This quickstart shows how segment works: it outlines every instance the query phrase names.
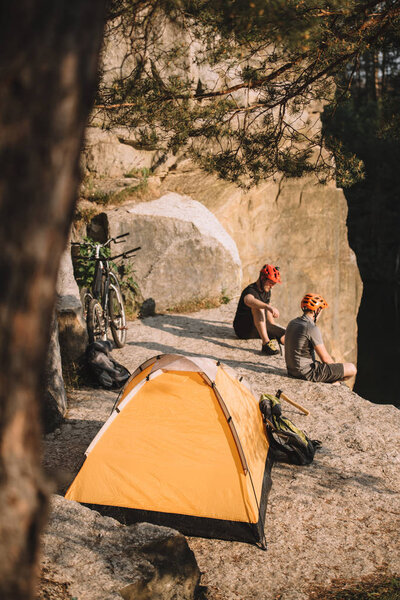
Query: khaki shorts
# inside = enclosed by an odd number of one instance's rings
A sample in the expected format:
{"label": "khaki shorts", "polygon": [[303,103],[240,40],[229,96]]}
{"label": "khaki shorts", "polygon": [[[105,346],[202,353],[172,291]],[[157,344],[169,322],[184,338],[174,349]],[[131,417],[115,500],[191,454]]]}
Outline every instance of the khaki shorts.
{"label": "khaki shorts", "polygon": [[304,379],[314,382],[319,382],[332,383],[343,379],[344,375],[344,367],[342,363],[334,363],[330,364],[317,362],[311,364],[311,371],[303,375]]}

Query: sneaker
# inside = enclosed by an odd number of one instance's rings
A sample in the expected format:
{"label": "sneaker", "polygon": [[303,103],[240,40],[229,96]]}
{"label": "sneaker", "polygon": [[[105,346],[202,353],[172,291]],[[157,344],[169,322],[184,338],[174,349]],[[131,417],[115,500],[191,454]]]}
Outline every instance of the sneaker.
{"label": "sneaker", "polygon": [[275,340],[271,340],[267,343],[262,345],[261,354],[265,354],[270,356],[279,354],[279,350],[277,347],[276,341]]}

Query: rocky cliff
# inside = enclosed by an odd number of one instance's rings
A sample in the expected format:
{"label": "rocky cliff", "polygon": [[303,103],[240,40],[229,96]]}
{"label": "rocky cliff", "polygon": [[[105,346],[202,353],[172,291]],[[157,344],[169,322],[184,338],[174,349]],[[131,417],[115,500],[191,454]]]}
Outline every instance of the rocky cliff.
{"label": "rocky cliff", "polygon": [[[362,285],[354,254],[349,247],[346,228],[347,206],[343,193],[332,184],[321,185],[314,177],[284,180],[281,176],[264,182],[248,192],[203,172],[182,154],[177,156],[160,148],[149,150],[140,149],[140,132],[122,127],[111,129],[106,112],[95,112],[92,124],[98,126],[89,128],[82,163],[92,189],[122,189],[125,200],[134,201],[142,180],[133,178],[146,171],[147,200],[155,200],[168,193],[175,192],[199,201],[212,212],[237,245],[243,271],[243,285],[254,280],[262,264],[269,262],[279,266],[282,272],[283,285],[273,291],[273,303],[280,309],[282,325],[298,315],[301,297],[307,292],[321,293],[330,306],[324,315],[325,343],[336,360],[356,361],[356,318],[362,294]],[[150,31],[151,43],[147,51],[155,65],[161,53],[174,46],[176,39],[182,39],[182,50],[178,57],[163,66],[178,77],[188,77],[195,87],[197,81],[212,91],[226,84],[234,85],[238,74],[234,68],[228,68],[224,62],[212,66],[199,59],[202,49],[201,44],[188,32],[167,21],[159,31]],[[132,32],[118,27],[109,31],[103,57],[104,70],[103,83],[109,86],[115,77],[130,77],[138,60],[135,50],[137,41]],[[320,114],[323,108],[322,102],[312,101],[301,114],[295,114],[296,128],[306,137],[321,129]],[[227,289],[231,296],[240,293],[238,277],[219,287]],[[188,270],[188,287],[195,288],[195,274]],[[240,89],[234,97],[238,103],[246,100],[242,95],[247,93]],[[151,295],[152,289],[145,283],[146,294]],[[143,270],[138,256],[137,264],[138,272]],[[324,159],[329,163],[331,158],[323,151]],[[215,291],[204,289],[205,296]],[[171,256],[171,270],[175,263]],[[232,289],[236,285],[236,294]]]}
{"label": "rocky cliff", "polygon": [[244,285],[255,280],[263,263],[267,262],[280,266],[283,284],[274,288],[273,302],[281,312],[280,321],[285,324],[300,313],[300,300],[306,292],[320,293],[327,301],[330,307],[323,316],[325,341],[336,360],[357,361],[357,334],[356,317],[362,293],[362,284],[354,254],[348,243],[346,222],[347,206],[343,191],[332,185],[323,185],[311,178],[271,181],[245,192],[232,185],[197,170],[182,171],[178,169],[169,173],[162,182],[162,190],[172,190],[189,195],[202,203],[213,212],[237,244],[242,264]]}
{"label": "rocky cliff", "polygon": [[[301,297],[308,292],[321,293],[326,299],[330,307],[324,314],[324,341],[336,360],[357,362],[357,331],[356,318],[362,294],[362,284],[354,254],[348,243],[346,222],[347,205],[343,192],[332,184],[320,184],[314,178],[282,179],[267,181],[248,191],[244,191],[233,184],[227,183],[195,167],[191,161],[176,157],[169,157],[167,163],[157,167],[157,158],[154,152],[153,157],[145,156],[154,173],[148,180],[147,200],[155,200],[172,192],[187,196],[201,203],[211,212],[234,241],[238,249],[243,272],[243,285],[256,279],[259,268],[267,261],[281,267],[283,285],[274,287],[273,302],[281,312],[280,322],[284,325],[299,314]],[[91,175],[95,186],[110,186],[109,171],[115,172],[114,182],[120,186],[128,167],[124,161],[122,167],[120,157],[125,156],[127,145],[105,133],[106,139],[90,131],[86,151],[98,159],[91,162]],[[226,281],[218,284],[220,289],[228,290],[231,297],[240,294],[239,278],[225,275]],[[188,288],[196,290],[185,301],[198,298],[198,272],[188,270]],[[135,238],[149,247],[154,246],[154,234],[147,225]],[[131,194],[126,194],[127,205],[138,203],[134,189]],[[147,271],[138,254],[135,267],[139,273]],[[203,296],[215,295],[215,290],[203,285]],[[152,296],[158,292],[146,283],[146,294]],[[107,154],[95,148],[99,143],[108,145]],[[133,167],[141,163],[134,151],[131,157]],[[180,303],[169,298],[167,303],[160,303],[160,307]],[[171,218],[177,217],[176,208],[171,207]],[[171,253],[170,271],[176,262]],[[212,259],[206,259],[211,269]],[[112,209],[113,198],[111,194],[110,199]]]}

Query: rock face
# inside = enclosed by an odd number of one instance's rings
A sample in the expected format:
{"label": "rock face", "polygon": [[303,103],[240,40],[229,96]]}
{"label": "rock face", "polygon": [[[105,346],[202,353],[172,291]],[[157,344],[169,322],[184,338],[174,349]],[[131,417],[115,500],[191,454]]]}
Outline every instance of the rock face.
{"label": "rock face", "polygon": [[145,523],[129,526],[123,526],[115,520],[58,496],[53,496],[52,501],[50,521],[43,537],[42,560],[42,569],[46,572],[50,571],[53,582],[66,585],[71,596],[88,600],[121,600],[150,600],[156,598],[162,600],[193,600],[200,576],[200,572],[193,554],[183,536],[174,530],[164,527],[158,527]]}
{"label": "rock face", "polygon": [[[163,199],[162,212],[152,227],[150,220],[155,217],[161,200],[122,208],[108,212],[109,232],[113,235],[122,231],[120,221],[128,218],[132,239],[144,248],[134,265],[144,298],[157,295],[157,307],[164,308],[198,297],[218,295],[224,288],[229,296],[236,296],[240,291],[239,279],[218,281],[217,274],[220,269],[217,256],[205,259],[210,278],[202,279],[197,289],[190,282],[194,271],[182,270],[182,244],[176,239],[178,235],[187,236],[190,227],[187,221],[183,229],[176,229],[174,224],[180,210],[173,198],[184,195],[204,205],[216,218],[237,245],[243,270],[243,285],[255,280],[263,263],[269,262],[281,268],[283,284],[274,288],[272,300],[281,313],[279,321],[283,325],[300,313],[300,300],[306,292],[321,293],[330,305],[323,315],[325,345],[337,361],[357,361],[357,329],[356,318],[362,294],[362,284],[354,254],[349,246],[346,227],[347,205],[343,192],[333,185],[323,185],[310,178],[266,182],[247,192],[195,168],[191,162],[178,160],[172,165],[174,170],[165,169],[160,189]],[[188,256],[199,255],[199,248],[186,249]],[[128,215],[138,214],[138,221],[133,221]],[[197,263],[203,276],[205,264]],[[178,270],[182,277],[174,281]],[[162,268],[164,257],[167,266]]]}
{"label": "rock face", "polygon": [[82,166],[85,173],[94,177],[120,177],[144,168],[151,168],[154,152],[139,151],[135,149],[128,143],[121,142],[121,138],[113,132],[103,130],[96,127],[90,127],[86,132],[85,147],[82,156]]}
{"label": "rock face", "polygon": [[82,315],[82,307],[77,284],[74,277],[69,243],[61,259],[57,285],[57,296],[56,309],[52,325],[46,367],[46,385],[42,407],[42,421],[44,430],[47,434],[60,426],[66,413],[67,407],[67,402],[62,369],[62,364],[71,365],[80,359],[86,348],[88,340],[85,322]]}
{"label": "rock face", "polygon": [[[150,157],[148,152],[145,157],[154,172],[162,181],[161,190],[164,194],[172,192],[189,196],[203,204],[214,214],[238,246],[243,268],[243,284],[254,281],[262,264],[268,262],[280,265],[284,283],[273,290],[273,302],[281,312],[280,323],[285,324],[299,314],[301,297],[308,292],[320,293],[328,300],[329,308],[324,314],[325,343],[336,360],[356,361],[356,317],[362,294],[362,286],[354,254],[348,244],[346,223],[347,205],[343,192],[332,185],[322,185],[310,178],[268,181],[247,192],[196,169],[188,160],[168,155],[156,158],[156,154]],[[179,60],[166,66],[185,77],[188,72],[194,85],[199,82],[214,90],[228,82],[235,85],[235,69],[227,70],[222,62],[217,68],[195,59],[202,53],[201,41],[193,39],[189,31],[176,29],[169,21],[161,30],[151,34],[154,49],[167,48],[179,37],[188,43],[188,49]],[[108,37],[103,58],[105,72],[104,79],[109,85],[115,76],[129,76],[135,63],[134,42],[129,33],[113,32]],[[320,114],[324,107],[322,101],[311,103],[303,113],[294,115],[295,127],[306,136],[321,129]],[[135,131],[131,131],[130,143],[135,145]],[[246,99],[239,97],[243,91],[234,97],[239,104]]]}
{"label": "rock face", "polygon": [[329,307],[323,314],[324,341],[336,360],[356,362],[357,352],[356,341],[357,337],[356,318],[362,292],[362,285],[354,253],[349,247],[346,228],[347,205],[343,192],[333,185],[321,185],[310,179],[297,179],[266,182],[247,192],[196,169],[183,165],[164,179],[162,189],[188,194],[206,206],[218,219],[238,245],[243,269],[243,283],[247,284],[257,278],[259,268],[266,262],[280,266],[283,284],[275,287],[272,294],[272,304],[277,306],[281,314],[279,321],[284,325],[291,319],[300,314],[300,300],[306,292],[320,293],[327,300]]}
{"label": "rock face", "polygon": [[[211,288],[206,287],[211,283],[203,280],[199,291],[186,286],[182,277],[177,286],[170,284],[169,272],[158,265],[154,268],[155,257],[181,252],[182,247],[175,238],[179,234],[172,224],[180,208],[171,200],[176,194],[188,196],[204,205],[218,220],[237,245],[243,270],[243,285],[256,280],[259,268],[266,262],[276,264],[281,268],[283,284],[275,287],[272,300],[281,312],[280,321],[283,325],[299,314],[301,297],[308,292],[321,293],[330,306],[323,316],[325,335],[324,340],[335,360],[357,362],[357,331],[356,318],[362,294],[362,285],[354,253],[349,247],[346,227],[347,203],[342,191],[333,185],[321,185],[311,178],[269,181],[247,192],[196,169],[190,161],[176,158],[158,168],[162,180],[160,191],[163,195],[162,224],[160,219],[156,227],[151,227],[145,211],[155,213],[157,205],[151,202],[141,205],[139,209],[128,206],[109,213],[110,232],[119,232],[120,225],[111,225],[129,210],[141,211],[140,222],[134,227],[129,216],[130,227],[136,241],[145,248],[146,258],[143,265],[143,251],[135,266],[144,297],[153,296],[153,289],[159,285],[157,307],[164,308],[181,302],[180,290],[187,287],[185,301],[193,298],[193,291],[199,297],[219,294],[222,288],[229,290],[228,295],[235,296],[240,292],[239,283],[235,287],[225,281],[217,284],[221,286],[217,291],[215,278]],[[209,257],[208,264],[217,273],[215,258]],[[168,238],[168,253],[164,242],[160,244],[160,236]],[[179,269],[179,255],[170,264]],[[167,197],[171,212],[168,217]]]}
{"label": "rock face", "polygon": [[153,298],[158,309],[164,309],[181,304],[209,298],[218,298],[223,294],[229,296],[236,294],[241,284],[241,264],[236,244],[223,228],[217,219],[206,207],[190,198],[174,193],[169,193],[154,201],[126,206],[112,210],[100,216],[97,222],[106,222],[106,236],[111,237],[130,231],[129,247],[142,246],[134,262],[135,276],[144,299]]}
{"label": "rock face", "polygon": [[54,314],[51,330],[46,369],[46,377],[47,383],[42,406],[42,420],[44,432],[47,433],[54,431],[63,421],[67,408],[67,399],[63,379],[59,339],[58,325],[56,316]]}
{"label": "rock face", "polygon": [[73,270],[70,247],[68,245],[61,259],[57,285],[57,294],[58,298],[56,307],[57,311],[61,354],[64,363],[73,363],[79,360],[85,351],[88,341],[88,337],[86,328],[86,324],[83,318],[82,309],[78,286],[75,280]]}
{"label": "rock face", "polygon": [[[117,209],[107,213],[109,231],[112,236],[123,231],[121,222],[128,220],[134,245],[141,245],[143,249],[135,262],[135,269],[144,298],[157,296],[157,307],[164,308],[198,297],[218,295],[224,288],[231,297],[240,294],[239,277],[231,281],[225,276],[220,280],[216,279],[218,272],[222,273],[217,257],[210,256],[198,264],[199,248],[187,246],[184,252],[191,256],[196,255],[196,273],[209,272],[210,278],[200,280],[200,285],[193,285],[193,269],[182,270],[183,243],[178,241],[177,236],[187,236],[190,226],[188,222],[176,229],[176,220],[181,207],[174,201],[183,195],[188,196],[202,204],[212,213],[237,245],[243,270],[243,285],[255,280],[263,263],[269,262],[281,268],[283,284],[274,288],[272,300],[281,313],[279,321],[283,325],[300,314],[300,300],[306,292],[319,293],[325,297],[329,305],[322,318],[324,329],[324,342],[336,361],[357,361],[357,329],[356,318],[362,294],[362,284],[354,254],[349,246],[346,227],[347,205],[343,192],[333,185],[323,185],[310,178],[266,182],[247,192],[205,173],[186,160],[176,162],[172,171],[167,170],[160,188],[163,195],[160,217],[150,225],[161,205],[161,200]],[[138,220],[132,220],[135,213]]]}

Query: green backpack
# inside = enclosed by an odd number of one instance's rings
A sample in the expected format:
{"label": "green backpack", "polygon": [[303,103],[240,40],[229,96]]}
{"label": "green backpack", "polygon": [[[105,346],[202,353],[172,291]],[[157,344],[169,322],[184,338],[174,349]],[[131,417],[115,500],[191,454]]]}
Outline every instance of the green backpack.
{"label": "green backpack", "polygon": [[277,397],[270,394],[261,394],[259,406],[266,428],[267,437],[270,445],[270,450],[272,459],[278,462],[283,462],[298,465],[305,465],[310,464],[313,460],[316,449],[321,446],[321,442],[317,440],[312,440],[302,431],[298,428],[287,418],[282,415],[281,403]]}

